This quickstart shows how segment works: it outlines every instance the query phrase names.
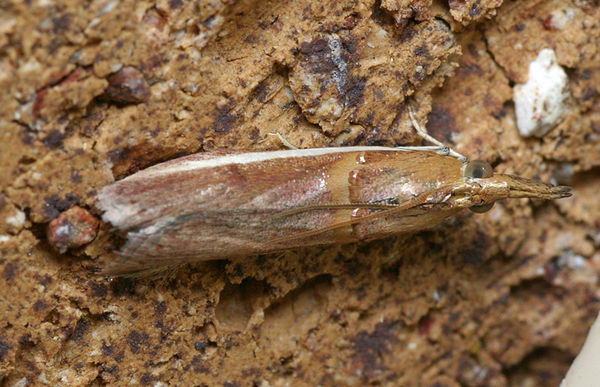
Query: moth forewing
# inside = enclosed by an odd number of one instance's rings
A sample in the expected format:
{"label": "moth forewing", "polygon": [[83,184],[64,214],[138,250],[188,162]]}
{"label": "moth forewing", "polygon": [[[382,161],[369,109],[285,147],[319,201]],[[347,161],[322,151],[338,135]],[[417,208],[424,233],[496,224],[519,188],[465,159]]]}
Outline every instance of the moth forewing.
{"label": "moth forewing", "polygon": [[[265,253],[300,247],[376,239],[392,234],[415,231],[436,225],[463,207],[484,205],[503,198],[496,195],[486,195],[477,177],[463,176],[465,169],[461,161],[430,149],[370,147],[347,147],[229,154],[223,155],[197,154],[169,161],[139,172],[102,189],[98,196],[98,207],[105,212],[103,219],[126,234],[127,241],[120,251],[120,259],[111,271],[118,272],[143,270],[185,262],[219,259]],[[511,184],[500,181],[496,184]]]}

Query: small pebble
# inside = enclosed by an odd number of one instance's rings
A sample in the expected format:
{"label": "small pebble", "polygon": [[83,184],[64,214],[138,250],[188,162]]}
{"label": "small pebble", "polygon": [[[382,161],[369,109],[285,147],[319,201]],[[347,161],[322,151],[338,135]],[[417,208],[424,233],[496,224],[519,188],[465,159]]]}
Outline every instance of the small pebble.
{"label": "small pebble", "polygon": [[48,224],[46,232],[49,243],[60,253],[65,253],[68,249],[82,246],[90,242],[96,237],[99,225],[99,221],[85,209],[75,206],[63,212]]}
{"label": "small pebble", "polygon": [[150,95],[150,89],[142,73],[134,67],[124,67],[119,70],[108,77],[109,85],[104,92],[105,98],[117,103],[127,104],[130,103],[140,103],[146,101]]}

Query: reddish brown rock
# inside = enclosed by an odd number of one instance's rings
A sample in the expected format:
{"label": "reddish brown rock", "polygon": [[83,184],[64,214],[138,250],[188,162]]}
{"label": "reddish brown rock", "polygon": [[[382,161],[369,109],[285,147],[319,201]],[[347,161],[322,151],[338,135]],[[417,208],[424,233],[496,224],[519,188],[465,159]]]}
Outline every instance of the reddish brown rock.
{"label": "reddish brown rock", "polygon": [[150,95],[150,89],[142,73],[137,69],[133,67],[125,67],[108,77],[109,86],[104,90],[104,97],[109,100],[114,102],[123,104],[132,103],[138,103],[146,101]]}
{"label": "reddish brown rock", "polygon": [[46,234],[49,242],[58,252],[65,253],[68,249],[80,247],[92,241],[96,237],[99,223],[97,219],[86,210],[80,207],[76,206],[61,213],[57,218],[52,220],[47,226]]}

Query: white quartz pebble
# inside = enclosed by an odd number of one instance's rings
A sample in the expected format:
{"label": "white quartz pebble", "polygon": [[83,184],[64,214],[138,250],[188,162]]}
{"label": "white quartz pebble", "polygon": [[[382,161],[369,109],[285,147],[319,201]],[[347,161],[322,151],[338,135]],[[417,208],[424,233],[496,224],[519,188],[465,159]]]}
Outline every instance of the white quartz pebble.
{"label": "white quartz pebble", "polygon": [[597,318],[589,332],[587,338],[581,351],[574,361],[562,382],[560,387],[597,387],[600,382],[600,318]]}
{"label": "white quartz pebble", "polygon": [[553,49],[542,49],[535,60],[529,64],[528,81],[523,84],[519,84],[514,87],[514,99],[518,130],[522,136],[533,136],[542,137],[559,123],[566,113],[566,101],[569,95],[567,74],[557,62]]}

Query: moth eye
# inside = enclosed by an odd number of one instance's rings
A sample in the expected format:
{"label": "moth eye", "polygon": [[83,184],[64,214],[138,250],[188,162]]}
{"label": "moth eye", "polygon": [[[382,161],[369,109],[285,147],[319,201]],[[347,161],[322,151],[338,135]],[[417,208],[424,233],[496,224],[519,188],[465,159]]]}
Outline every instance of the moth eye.
{"label": "moth eye", "polygon": [[493,174],[493,170],[491,166],[488,162],[481,160],[475,160],[468,163],[465,168],[464,173],[464,177],[475,178],[490,178]]}
{"label": "moth eye", "polygon": [[473,212],[478,213],[483,213],[489,211],[494,205],[494,203],[483,204],[485,205],[472,206],[468,208]]}

